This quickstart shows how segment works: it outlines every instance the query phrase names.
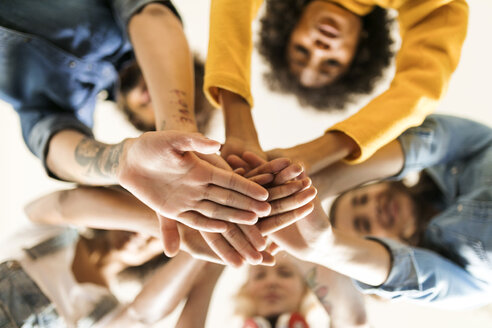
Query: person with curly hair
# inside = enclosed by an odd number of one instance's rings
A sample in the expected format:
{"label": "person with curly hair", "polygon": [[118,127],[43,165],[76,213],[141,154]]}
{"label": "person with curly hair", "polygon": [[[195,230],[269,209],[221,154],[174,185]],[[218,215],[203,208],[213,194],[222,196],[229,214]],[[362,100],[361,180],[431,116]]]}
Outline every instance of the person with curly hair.
{"label": "person with curly hair", "polygon": [[402,43],[396,57],[396,70],[390,87],[353,115],[329,128],[324,135],[309,142],[285,149],[274,149],[265,153],[260,146],[251,113],[253,99],[250,89],[250,64],[252,48],[251,23],[263,1],[212,0],[209,49],[206,66],[205,91],[211,102],[224,108],[226,127],[226,144],[221,148],[224,157],[250,150],[266,158],[286,157],[302,162],[310,174],[314,173],[343,158],[353,163],[362,162],[409,127],[420,125],[425,117],[434,110],[445,91],[449,80],[459,61],[462,44],[466,36],[468,16],[468,6],[464,0],[431,1],[294,0],[266,0],[266,13],[261,23],[259,50],[269,65],[268,82],[274,90],[295,94],[300,102],[321,109],[342,108],[356,96],[371,92],[390,61],[392,40],[389,36],[389,20],[385,9],[396,9]]}

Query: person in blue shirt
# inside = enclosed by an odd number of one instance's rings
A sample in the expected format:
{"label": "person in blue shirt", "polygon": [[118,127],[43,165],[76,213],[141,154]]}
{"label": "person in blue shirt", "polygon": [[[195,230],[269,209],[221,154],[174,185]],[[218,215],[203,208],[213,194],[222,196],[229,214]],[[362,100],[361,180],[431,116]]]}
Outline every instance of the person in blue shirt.
{"label": "person in blue shirt", "polygon": [[[24,140],[31,152],[39,157],[50,176],[60,179],[88,185],[120,184],[154,210],[161,225],[165,252],[170,256],[179,250],[178,222],[215,236],[219,233],[233,241],[248,242],[239,227],[232,223],[253,224],[259,217],[269,214],[268,193],[264,188],[234,173],[217,154],[221,144],[198,133],[194,114],[193,69],[191,55],[178,14],[170,1],[140,0],[82,0],[55,1],[9,0],[0,2],[0,99],[10,103],[19,114]],[[136,112],[143,106],[152,116],[157,131],[144,134],[137,138],[128,138],[117,144],[105,144],[96,140],[91,131],[96,95],[106,89],[113,98],[115,88],[120,82],[119,76],[129,70],[136,60],[145,80],[145,89],[130,84],[129,88],[140,92],[140,98],[151,98],[152,102],[132,102],[128,93],[122,95]],[[254,262],[262,261],[260,252],[249,246],[245,251]],[[240,264],[242,252],[231,259],[234,264]]]}
{"label": "person in blue shirt", "polygon": [[[448,309],[460,309],[484,305],[492,302],[492,129],[479,123],[461,118],[441,115],[430,115],[420,127],[410,128],[398,138],[381,149],[366,162],[354,166],[340,162],[312,177],[321,199],[345,191],[333,202],[329,218],[318,203],[311,214],[297,223],[268,236],[279,246],[301,259],[315,263],[351,277],[362,291],[391,299],[403,299]],[[421,181],[413,187],[394,181],[415,170],[423,170]],[[376,183],[360,185],[371,181]]]}

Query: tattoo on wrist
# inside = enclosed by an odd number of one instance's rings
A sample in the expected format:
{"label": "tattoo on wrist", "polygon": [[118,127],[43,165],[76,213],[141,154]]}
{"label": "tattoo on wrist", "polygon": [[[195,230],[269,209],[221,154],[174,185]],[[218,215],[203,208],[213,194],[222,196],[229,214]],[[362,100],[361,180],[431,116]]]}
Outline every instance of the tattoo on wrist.
{"label": "tattoo on wrist", "polygon": [[78,144],[75,150],[74,156],[77,163],[81,166],[86,168],[86,175],[94,175],[98,177],[109,178],[114,176],[118,167],[122,151],[123,151],[123,142],[113,145],[107,145],[99,142],[89,137],[84,137]]}
{"label": "tattoo on wrist", "polygon": [[328,286],[320,284],[317,280],[317,268],[313,267],[306,273],[305,278],[306,283],[311,290],[316,296],[329,315],[332,311],[332,304],[327,299],[328,293],[329,295],[329,290]]}
{"label": "tattoo on wrist", "polygon": [[189,107],[186,98],[187,95],[185,91],[176,89],[170,91],[172,96],[170,102],[171,105],[177,107],[179,114],[173,115],[173,118],[181,123],[186,124],[195,124],[195,119],[194,121],[193,113],[190,112]]}

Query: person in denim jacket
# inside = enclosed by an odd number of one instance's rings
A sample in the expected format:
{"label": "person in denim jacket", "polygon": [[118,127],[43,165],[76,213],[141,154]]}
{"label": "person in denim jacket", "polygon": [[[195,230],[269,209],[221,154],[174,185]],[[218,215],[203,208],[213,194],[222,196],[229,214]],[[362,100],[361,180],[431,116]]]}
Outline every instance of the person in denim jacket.
{"label": "person in denim jacket", "polygon": [[[268,195],[264,188],[234,173],[217,154],[221,144],[198,133],[194,112],[194,91],[192,58],[179,17],[170,0],[120,0],[102,1],[94,0],[44,1],[0,1],[0,99],[10,103],[19,114],[24,141],[33,154],[40,158],[49,176],[86,185],[121,185],[154,210],[162,226],[164,247],[168,254],[175,254],[179,249],[178,221],[192,228],[211,233],[225,232],[228,228],[238,241],[248,242],[238,227],[221,221],[250,224],[270,212],[270,207],[265,201]],[[105,144],[96,140],[91,131],[97,94],[105,89],[115,99],[114,87],[119,85],[123,102],[142,123],[154,125],[158,131],[143,134],[137,138],[128,138],[117,144]],[[251,250],[250,255],[261,261],[261,253]],[[244,254],[236,253],[234,259],[238,264]],[[146,80],[139,78],[139,68]],[[135,57],[139,66],[135,68]]]}
{"label": "person in denim jacket", "polygon": [[[398,138],[380,150],[366,162],[358,165],[350,165],[340,162],[323,171],[323,175],[313,179],[321,198],[358,186],[343,193],[332,203],[329,219],[318,203],[312,214],[294,225],[270,236],[277,244],[298,257],[324,266],[353,278],[361,290],[391,299],[404,299],[450,309],[460,309],[483,305],[492,302],[492,129],[479,123],[451,116],[430,115],[421,126],[409,129]],[[421,181],[413,187],[394,181],[415,170],[423,170]],[[385,181],[359,186],[363,183],[390,177]]]}

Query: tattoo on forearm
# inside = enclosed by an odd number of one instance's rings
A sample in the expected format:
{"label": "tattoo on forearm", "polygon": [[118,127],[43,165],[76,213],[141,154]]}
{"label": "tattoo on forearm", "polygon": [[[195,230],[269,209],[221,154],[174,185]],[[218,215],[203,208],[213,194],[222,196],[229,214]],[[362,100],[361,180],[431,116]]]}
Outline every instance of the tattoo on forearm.
{"label": "tattoo on forearm", "polygon": [[329,289],[328,286],[322,285],[317,281],[317,268],[313,267],[307,272],[305,276],[305,280],[308,286],[313,292],[316,296],[322,305],[329,314],[332,313],[332,304],[328,301],[327,297],[329,293]]}
{"label": "tattoo on forearm", "polygon": [[107,145],[99,142],[89,137],[85,137],[80,141],[75,150],[74,156],[77,163],[86,169],[86,175],[94,175],[98,177],[111,178],[115,173],[118,166],[123,148],[123,142],[115,145]]}
{"label": "tattoo on forearm", "polygon": [[174,89],[170,91],[172,96],[170,102],[170,104],[177,107],[179,114],[171,116],[176,120],[184,124],[195,124],[195,121],[193,115],[189,110],[189,106],[186,99],[186,92],[178,89]]}

